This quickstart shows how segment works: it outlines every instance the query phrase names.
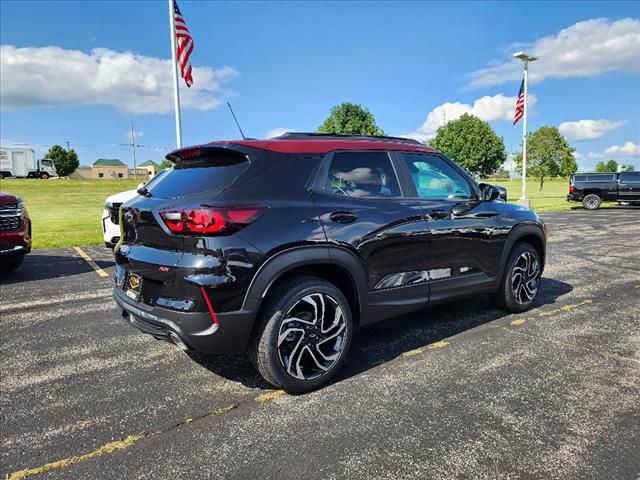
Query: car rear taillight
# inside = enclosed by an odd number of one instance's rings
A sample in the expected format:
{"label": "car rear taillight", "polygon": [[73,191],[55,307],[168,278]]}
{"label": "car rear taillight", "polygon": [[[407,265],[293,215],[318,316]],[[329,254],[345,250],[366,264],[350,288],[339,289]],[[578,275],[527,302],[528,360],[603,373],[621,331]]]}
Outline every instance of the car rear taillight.
{"label": "car rear taillight", "polygon": [[569,187],[569,193],[574,193],[575,189],[575,187],[572,183]]}
{"label": "car rear taillight", "polygon": [[170,231],[175,233],[216,234],[227,234],[236,231],[257,219],[265,212],[266,208],[261,206],[223,207],[196,206],[177,209],[162,210],[160,216]]}

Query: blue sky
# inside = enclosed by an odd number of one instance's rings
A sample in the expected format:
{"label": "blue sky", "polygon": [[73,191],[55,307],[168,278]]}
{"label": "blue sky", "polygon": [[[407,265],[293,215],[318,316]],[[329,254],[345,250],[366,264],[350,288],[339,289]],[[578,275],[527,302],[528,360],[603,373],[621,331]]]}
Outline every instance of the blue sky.
{"label": "blue sky", "polygon": [[[247,136],[262,138],[277,128],[313,132],[328,114],[331,106],[347,100],[368,107],[386,133],[428,139],[441,123],[469,111],[489,121],[511,151],[519,149],[522,124],[512,127],[513,101],[519,86],[520,66],[512,62],[511,53],[523,48],[540,55],[540,61],[531,64],[532,96],[529,131],[543,125],[559,126],[576,149],[579,165],[586,169],[603,159],[613,158],[640,168],[640,2],[497,2],[493,3],[349,2],[202,2],[184,0],[179,3],[196,44],[191,59],[194,70],[194,86],[187,92],[183,85],[183,144],[190,144],[239,136],[224,102],[230,99]],[[134,122],[138,144],[156,148],[139,148],[138,159],[159,161],[175,143],[171,82],[167,1],[55,2],[0,2],[0,38],[2,46],[0,133],[1,140],[45,146],[68,141],[86,165],[98,158],[117,158],[130,162],[130,151],[125,145],[130,121]]]}

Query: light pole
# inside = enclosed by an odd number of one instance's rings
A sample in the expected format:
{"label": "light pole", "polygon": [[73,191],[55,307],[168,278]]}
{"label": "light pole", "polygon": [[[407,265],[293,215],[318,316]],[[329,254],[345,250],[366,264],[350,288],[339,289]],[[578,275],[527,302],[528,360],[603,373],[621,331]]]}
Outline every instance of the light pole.
{"label": "light pole", "polygon": [[535,61],[539,58],[522,52],[517,52],[512,56],[519,59],[524,63],[523,79],[524,85],[524,105],[523,128],[523,144],[522,177],[522,197],[520,198],[518,203],[525,206],[530,207],[530,202],[526,195],[526,184],[527,162],[527,152],[526,148],[527,142],[527,134],[528,94],[528,63]]}

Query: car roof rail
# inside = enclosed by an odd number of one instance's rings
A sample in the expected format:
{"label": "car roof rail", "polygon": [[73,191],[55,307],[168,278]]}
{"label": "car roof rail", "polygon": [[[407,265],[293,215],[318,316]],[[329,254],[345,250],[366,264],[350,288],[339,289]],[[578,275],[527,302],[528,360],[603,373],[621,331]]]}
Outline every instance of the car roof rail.
{"label": "car roof rail", "polygon": [[337,140],[343,139],[356,140],[371,140],[391,142],[397,142],[424,145],[417,140],[408,138],[388,136],[370,135],[346,134],[319,133],[317,132],[286,132],[279,136],[272,139],[275,140],[300,140],[304,139]]}

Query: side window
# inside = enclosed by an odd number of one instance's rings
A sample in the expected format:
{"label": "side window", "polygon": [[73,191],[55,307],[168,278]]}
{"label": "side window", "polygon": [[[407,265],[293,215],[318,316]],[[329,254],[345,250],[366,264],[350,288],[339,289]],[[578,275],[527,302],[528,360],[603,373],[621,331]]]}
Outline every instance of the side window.
{"label": "side window", "polygon": [[621,173],[620,175],[620,179],[622,182],[633,183],[640,183],[640,172],[629,172],[625,173]]}
{"label": "side window", "polygon": [[611,182],[615,180],[615,175],[611,174],[613,175],[588,175],[587,177],[587,181],[590,182]]}
{"label": "side window", "polygon": [[439,156],[431,155],[407,153],[403,153],[399,156],[406,164],[412,180],[415,186],[419,198],[432,199],[458,199],[463,200],[473,198],[470,186],[466,179]]}
{"label": "side window", "polygon": [[388,154],[383,152],[338,152],[333,157],[325,184],[324,190],[335,194],[353,197],[396,197],[401,195],[399,184]]}

